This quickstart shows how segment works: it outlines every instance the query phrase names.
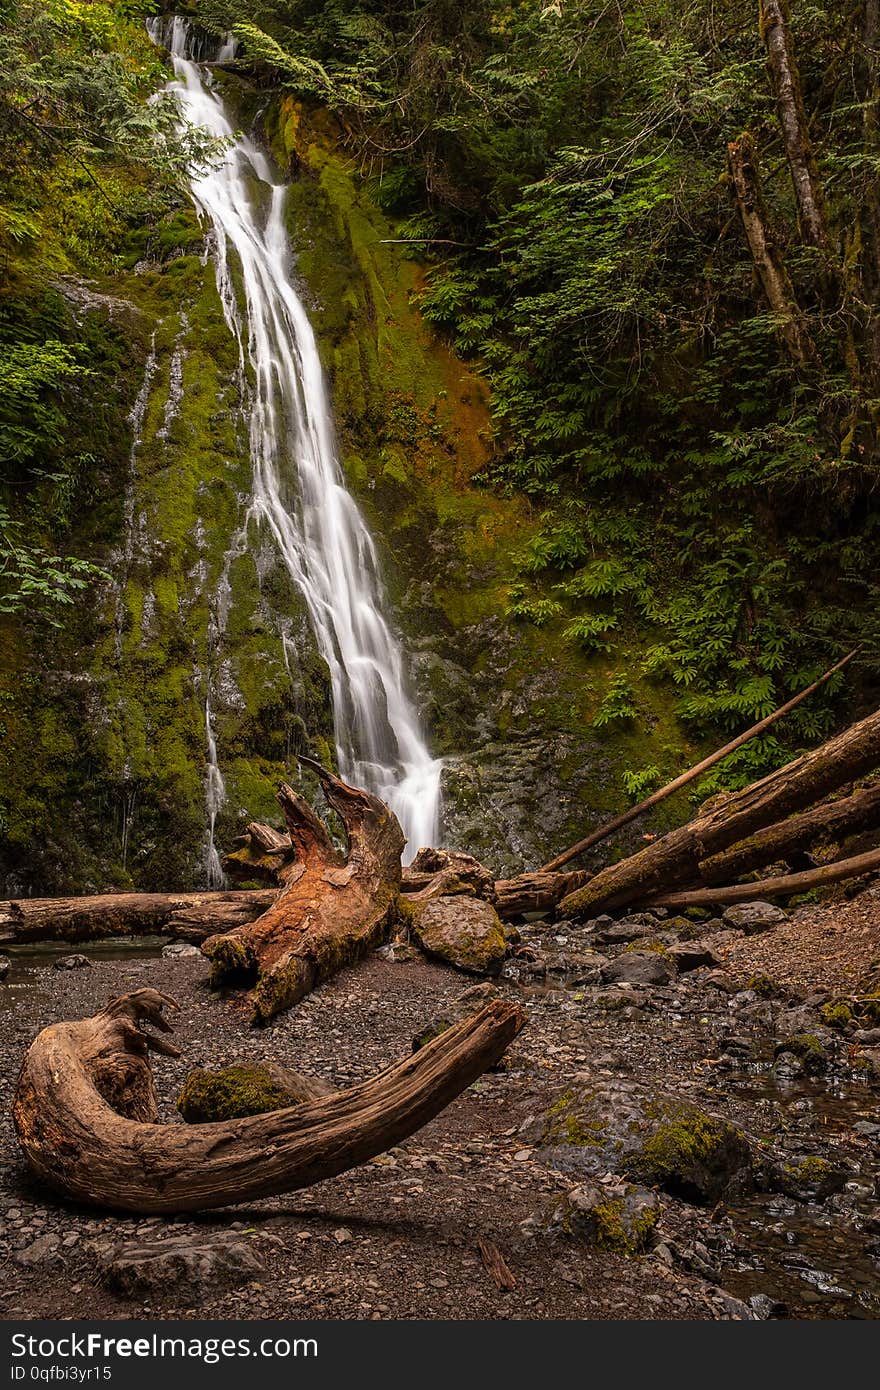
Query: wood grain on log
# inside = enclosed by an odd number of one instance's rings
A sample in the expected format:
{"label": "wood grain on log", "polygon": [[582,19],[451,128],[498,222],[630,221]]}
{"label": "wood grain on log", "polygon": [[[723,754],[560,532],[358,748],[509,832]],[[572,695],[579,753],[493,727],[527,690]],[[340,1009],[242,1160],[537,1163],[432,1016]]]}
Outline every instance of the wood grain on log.
{"label": "wood grain on log", "polygon": [[176,933],[190,940],[201,940],[225,924],[232,926],[258,917],[274,899],[275,892],[220,892],[103,894],[83,897],[18,899],[0,902],[0,944],[25,943],[46,940],[73,942],[117,936]]}
{"label": "wood grain on log", "polygon": [[288,824],[295,860],[280,870],[281,889],[270,907],[257,920],[205,941],[202,949],[211,961],[211,985],[253,987],[254,1022],[262,1023],[300,999],[318,983],[384,943],[393,923],[401,876],[401,854],[405,841],[395,816],[379,798],[348,785],[307,758],[300,759],[319,776],[326,799],[344,823],[349,845],[347,858],[336,851],[325,828],[310,806],[290,786],[282,785],[278,797]]}
{"label": "wood grain on log", "polygon": [[[157,1124],[158,1109],[147,1049],[179,1055],[161,1034],[170,1030],[161,1010],[174,1002],[153,989],[144,989],[115,1000],[90,1019],[53,1024],[38,1035],[25,1056],[12,1107],[18,1139],[32,1171],[60,1195],[92,1206],[150,1214],[192,1211],[258,1199],[308,1186],[364,1162],[405,1139],[433,1117],[501,1057],[526,1020],[518,1004],[496,1000],[405,1059],[352,1089],[292,1108],[224,1122],[197,1125]],[[145,1032],[144,1024],[160,1029],[160,1035]]]}

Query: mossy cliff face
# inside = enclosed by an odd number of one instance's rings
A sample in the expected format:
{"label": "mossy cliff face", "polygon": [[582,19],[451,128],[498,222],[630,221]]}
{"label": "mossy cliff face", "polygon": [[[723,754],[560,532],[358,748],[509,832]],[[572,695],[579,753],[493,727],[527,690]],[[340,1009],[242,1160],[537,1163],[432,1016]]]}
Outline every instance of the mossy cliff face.
{"label": "mossy cliff face", "polygon": [[[0,811],[0,891],[13,894],[197,886],[205,882],[208,697],[226,794],[215,831],[222,847],[247,817],[278,820],[273,792],[299,750],[332,760],[329,678],[311,635],[303,604],[266,535],[246,518],[251,479],[239,354],[224,319],[203,230],[184,203],[157,223],[127,236],[109,274],[80,279],[73,265],[52,292],[70,335],[90,340],[100,371],[80,388],[78,445],[88,462],[66,548],[105,566],[113,581],[92,590],[61,633],[11,621],[0,627]],[[673,771],[687,755],[669,709],[657,692],[633,679],[640,715],[615,734],[590,725],[625,656],[587,658],[563,643],[557,628],[513,625],[506,617],[514,563],[538,524],[525,505],[495,497],[471,484],[493,446],[484,384],[422,323],[417,306],[423,272],[392,243],[395,234],[353,169],[332,123],[286,99],[260,99],[229,81],[243,124],[257,128],[291,179],[288,210],[291,244],[328,373],[345,469],[381,547],[391,607],[409,652],[413,687],[435,751],[446,758],[444,841],[480,856],[498,872],[536,864],[623,803],[622,770],[654,764]]]}
{"label": "mossy cliff face", "polygon": [[[395,244],[396,233],[345,153],[342,133],[328,116],[286,98],[273,103],[261,115],[261,129],[278,162],[292,177],[287,219],[298,274],[304,286],[330,384],[344,465],[382,549],[390,600],[405,640],[414,690],[435,751],[445,757],[443,843],[469,850],[500,872],[538,863],[625,803],[621,773],[653,765],[672,774],[690,754],[664,694],[632,674],[638,659],[636,634],[614,656],[586,656],[563,640],[559,623],[542,627],[513,623],[507,616],[516,558],[539,527],[527,503],[501,498],[472,483],[492,450],[492,425],[485,385],[476,371],[456,358],[418,315],[424,271]],[[625,673],[634,689],[638,715],[616,728],[592,729],[593,720],[615,677]]]}

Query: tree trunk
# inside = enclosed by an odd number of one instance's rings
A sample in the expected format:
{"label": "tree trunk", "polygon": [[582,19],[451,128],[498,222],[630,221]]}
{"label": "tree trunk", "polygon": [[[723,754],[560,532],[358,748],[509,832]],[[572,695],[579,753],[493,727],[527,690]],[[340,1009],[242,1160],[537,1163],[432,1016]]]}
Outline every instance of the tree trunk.
{"label": "tree trunk", "polygon": [[780,334],[793,360],[800,366],[816,360],[816,353],[770,228],[762,193],[754,143],[750,135],[745,133],[728,145],[728,166],[743,227],[758,277],[771,310],[778,317]]}
{"label": "tree trunk", "polygon": [[876,783],[835,802],[825,802],[811,810],[781,822],[700,863],[700,875],[704,883],[731,883],[743,874],[785,859],[793,852],[803,850],[816,843],[836,841],[848,835],[877,827],[880,823],[880,783]]}
{"label": "tree trunk", "polygon": [[787,0],[760,0],[760,31],[767,50],[769,72],[778,109],[785,151],[789,166],[797,204],[799,229],[803,242],[821,248],[827,248],[828,238],[823,197],[813,154],[797,65],[790,33]]}
{"label": "tree trunk", "polygon": [[700,881],[700,863],[827,795],[880,767],[880,709],[815,750],[804,755],[742,791],[718,801],[686,825],[657,840],[629,858],[600,871],[583,886],[561,900],[560,912],[581,919],[652,897],[668,889]]}
{"label": "tree trunk", "polygon": [[18,944],[47,940],[75,943],[86,940],[128,935],[173,934],[192,941],[199,941],[223,927],[230,927],[255,919],[275,900],[275,892],[232,892],[164,893],[125,893],[63,898],[9,900],[0,902],[0,944]]}
{"label": "tree trunk", "polygon": [[825,864],[803,872],[730,886],[695,888],[673,893],[662,893],[644,900],[645,907],[662,906],[679,909],[693,906],[718,907],[775,897],[788,897],[808,892],[823,886],[880,870],[880,849],[875,849],[848,859]]}
{"label": "tree trunk", "polygon": [[526,1020],[520,1006],[497,999],[414,1054],[358,1086],[312,1102],[256,1116],[208,1124],[160,1124],[148,1049],[180,1055],[167,1041],[141,1029],[144,1022],[169,1032],[161,1009],[174,1001],[149,988],[115,1000],[90,1019],[55,1024],[41,1031],[25,1056],[13,1103],[13,1115],[19,1142],[34,1173],[62,1196],[91,1206],[149,1214],[194,1211],[254,1200],[299,1189],[352,1168],[402,1141],[430,1120],[489,1067],[497,1063]]}
{"label": "tree trunk", "polygon": [[308,993],[317,983],[384,943],[392,924],[401,876],[400,857],[405,841],[395,816],[383,802],[366,792],[350,787],[310,760],[302,759],[320,778],[326,800],[342,819],[350,843],[347,860],[335,850],[324,826],[306,802],[286,784],[278,792],[297,859],[280,870],[281,890],[268,910],[255,921],[207,940],[202,949],[211,961],[211,986],[253,986],[254,1021],[261,1024]]}

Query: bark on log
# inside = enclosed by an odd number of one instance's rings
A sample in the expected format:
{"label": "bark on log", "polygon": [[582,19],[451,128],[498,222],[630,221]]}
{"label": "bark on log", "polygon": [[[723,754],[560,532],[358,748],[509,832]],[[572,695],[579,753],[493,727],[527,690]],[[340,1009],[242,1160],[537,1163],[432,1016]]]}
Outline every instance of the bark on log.
{"label": "bark on log", "polygon": [[235,841],[241,846],[223,857],[222,866],[227,876],[239,882],[256,881],[275,886],[279,886],[281,870],[294,858],[294,851],[289,834],[284,834],[264,824],[251,821],[246,828],[246,832]]}
{"label": "bark on log", "polygon": [[158,1109],[147,1049],[179,1055],[164,1038],[144,1031],[144,1023],[169,1032],[161,1008],[174,1002],[151,988],[114,1000],[91,1019],[54,1024],[41,1032],[25,1056],[13,1104],[13,1115],[20,1145],[33,1171],[59,1195],[91,1206],[149,1214],[194,1211],[263,1198],[308,1186],[366,1161],[413,1134],[499,1059],[526,1020],[520,1006],[497,999],[417,1052],[352,1089],[285,1110],[224,1122],[198,1125],[158,1124]]}
{"label": "bark on log", "polygon": [[286,784],[281,787],[278,798],[287,820],[296,861],[281,869],[282,888],[269,909],[255,921],[208,940],[201,947],[211,962],[211,986],[253,987],[254,1022],[261,1024],[308,993],[315,985],[385,942],[392,924],[401,878],[401,854],[405,841],[395,816],[380,799],[346,784],[310,760],[301,758],[320,778],[325,798],[344,823],[349,843],[347,859],[336,851],[325,828],[310,806]]}
{"label": "bark on log", "polygon": [[275,898],[275,892],[232,892],[165,893],[134,893],[105,894],[81,897],[17,899],[0,902],[0,944],[17,944],[48,940],[70,942],[129,935],[175,934],[192,941],[200,941],[224,926],[231,927],[258,917]]}
{"label": "bark on log", "polygon": [[552,912],[565,896],[588,882],[592,876],[591,871],[573,871],[565,873],[549,873],[538,871],[520,875],[511,879],[497,881],[495,885],[497,899],[495,908],[502,919],[510,919],[532,912]]}
{"label": "bark on log", "polygon": [[633,821],[674,793],[695,780],[705,772],[775,724],[780,719],[796,708],[851,662],[862,648],[856,647],[809,685],[770,714],[656,791],[639,803],[620,814],[541,867],[541,873],[555,872],[571,860]]}
{"label": "bark on log", "polygon": [[744,874],[785,859],[795,851],[800,851],[820,842],[836,841],[847,835],[877,827],[880,823],[880,782],[833,802],[825,802],[810,810],[774,825],[725,851],[700,862],[700,876],[705,884],[728,884]]}
{"label": "bark on log", "polygon": [[687,824],[652,843],[629,858],[600,871],[589,882],[561,900],[560,912],[571,917],[588,917],[652,897],[665,890],[699,882],[701,862],[880,767],[880,709],[815,750],[804,755],[742,791],[722,799]]}
{"label": "bark on log", "polygon": [[662,906],[676,908],[695,906],[712,907],[765,899],[769,897],[787,897],[811,891],[820,887],[880,870],[880,848],[847,859],[826,864],[803,872],[731,886],[696,888],[674,893],[666,893],[644,899],[645,907]]}

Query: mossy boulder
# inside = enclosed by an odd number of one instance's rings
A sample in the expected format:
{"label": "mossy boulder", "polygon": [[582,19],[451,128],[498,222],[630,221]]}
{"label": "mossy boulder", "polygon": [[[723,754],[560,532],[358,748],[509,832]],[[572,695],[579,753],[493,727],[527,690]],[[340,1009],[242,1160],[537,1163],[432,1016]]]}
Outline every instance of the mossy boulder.
{"label": "mossy boulder", "polygon": [[779,1165],[773,1174],[772,1186],[786,1195],[802,1201],[821,1201],[843,1188],[847,1179],[847,1172],[827,1160],[817,1156],[799,1156]]}
{"label": "mossy boulder", "polygon": [[660,1188],[679,1198],[700,1203],[714,1202],[727,1195],[749,1189],[753,1184],[753,1160],[749,1143],[741,1131],[721,1117],[705,1111],[693,1103],[628,1082],[593,1081],[587,1078],[561,1093],[551,1107],[529,1127],[525,1136],[548,1156],[554,1167],[590,1178],[611,1170],[630,1181]]}
{"label": "mossy boulder", "polygon": [[662,1205],[657,1195],[646,1188],[622,1181],[597,1182],[589,1179],[552,1200],[545,1210],[528,1219],[521,1228],[526,1235],[560,1232],[601,1248],[632,1256],[643,1253],[651,1245],[653,1234],[662,1214]]}
{"label": "mossy boulder", "polygon": [[493,906],[484,900],[460,895],[439,896],[413,909],[410,929],[413,938],[426,954],[468,973],[483,975],[497,975],[504,960],[507,948],[503,926]]}
{"label": "mossy boulder", "polygon": [[198,1069],[190,1072],[177,1101],[177,1109],[187,1123],[210,1123],[270,1112],[317,1099],[332,1092],[334,1088],[319,1078],[304,1075],[274,1063],[251,1065],[237,1065],[215,1071]]}
{"label": "mossy boulder", "polygon": [[776,1072],[785,1071],[806,1075],[818,1075],[825,1071],[828,1065],[828,1057],[825,1047],[819,1037],[811,1033],[799,1033],[788,1038],[778,1044],[775,1050],[775,1068]]}

